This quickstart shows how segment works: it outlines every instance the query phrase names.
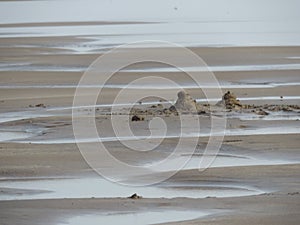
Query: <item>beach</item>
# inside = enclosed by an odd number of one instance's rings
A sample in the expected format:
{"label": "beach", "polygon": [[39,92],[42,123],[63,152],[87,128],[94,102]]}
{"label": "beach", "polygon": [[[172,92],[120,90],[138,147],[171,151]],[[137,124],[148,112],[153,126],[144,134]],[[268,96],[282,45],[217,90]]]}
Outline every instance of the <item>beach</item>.
{"label": "beach", "polygon": [[[60,8],[55,16],[47,13],[27,15],[27,10],[23,12],[24,18],[16,13],[8,18],[6,11],[12,9],[17,3],[24,11],[30,7],[43,12],[42,6],[50,9],[55,6],[49,1],[0,1],[1,22],[0,29],[0,222],[4,225],[47,224],[51,225],[72,224],[245,224],[298,224],[300,220],[300,153],[299,149],[300,143],[300,50],[298,21],[294,19],[294,11],[290,8],[282,8],[290,17],[280,22],[272,18],[275,8],[259,20],[251,17],[249,13],[224,15],[224,19],[205,13],[201,17],[194,11],[187,12],[185,6],[180,3],[165,3],[157,13],[157,18],[147,13],[141,3],[134,3],[142,11],[134,12],[127,18],[125,13],[115,9],[117,3],[105,1],[97,12],[79,0],[76,7],[92,10],[83,18],[72,17],[75,7],[62,14]],[[77,87],[95,60],[105,56],[107,52],[123,44],[147,40],[160,40],[174,43],[201,58],[207,67],[193,66],[188,59],[183,57],[180,68],[155,62],[142,62],[127,66],[114,73],[106,83],[96,82]],[[171,106],[176,104],[178,88],[153,77],[173,81],[190,96],[197,111],[192,113],[172,111]],[[211,98],[209,94],[217,90],[226,93],[234,93],[240,105],[223,109],[216,105],[223,97]],[[115,159],[132,166],[128,171],[111,163],[101,151],[100,157],[96,147],[99,141]],[[101,94],[92,105],[76,105],[75,94],[79,93],[88,98],[100,88]],[[218,82],[212,83],[200,79],[204,92],[188,73],[204,77],[208,74],[213,74]],[[127,122],[135,137],[122,133],[123,127],[116,133],[113,123],[120,124]],[[162,55],[174,49],[158,45],[150,48],[153,54]],[[98,136],[76,133],[76,123],[84,131],[95,125]],[[126,47],[115,52],[125,58],[130,58],[137,49]],[[219,148],[207,152],[208,142],[213,135],[220,142]],[[214,131],[211,123],[214,118],[224,121],[224,129]],[[170,156],[172,160],[186,163],[154,166]],[[114,102],[123,89],[129,101]],[[150,77],[149,83],[127,85],[136,80]],[[200,160],[213,160],[203,171],[200,167]],[[130,102],[132,96],[139,96],[148,92],[149,97]],[[178,152],[172,153],[181,140],[184,144]],[[60,7],[69,6],[68,1],[62,1]],[[93,165],[89,157],[99,157]],[[128,198],[135,193],[142,198]],[[166,100],[155,96],[170,96]],[[92,147],[87,152],[81,147]],[[164,134],[161,123],[167,127]],[[167,59],[175,58],[176,52]],[[137,151],[130,146],[139,146]]]}

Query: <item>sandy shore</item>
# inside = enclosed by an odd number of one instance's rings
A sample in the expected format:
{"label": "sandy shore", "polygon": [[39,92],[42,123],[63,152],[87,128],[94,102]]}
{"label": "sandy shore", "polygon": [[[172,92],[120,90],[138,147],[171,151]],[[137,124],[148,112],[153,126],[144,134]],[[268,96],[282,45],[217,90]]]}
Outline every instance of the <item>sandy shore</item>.
{"label": "sandy shore", "polygon": [[[200,220],[194,220],[186,222],[172,223],[167,224],[217,224],[251,224],[254,222],[262,224],[296,224],[299,219],[298,210],[299,212],[299,195],[293,195],[285,193],[273,195],[272,197],[264,195],[252,197],[217,199],[212,198],[206,199],[188,199],[184,198],[168,199],[142,199],[137,201],[117,198],[111,199],[76,199],[44,200],[14,201],[1,202],[1,217],[7,219],[3,224],[26,224],[26,220],[32,224],[38,224],[42,223],[47,224],[59,223],[65,218],[71,217],[77,214],[86,214],[116,211],[120,213],[130,210],[138,211],[142,209],[145,210],[165,210],[169,208],[189,210],[210,210],[215,207],[218,215],[208,216]],[[257,211],[261,212],[258,215]]]}
{"label": "sandy shore", "polygon": [[[300,166],[299,111],[281,111],[262,116],[232,112],[228,114],[226,129],[234,134],[226,136],[213,166],[202,172],[198,172],[197,165],[192,163],[186,168],[154,188],[160,191],[156,198],[143,193],[143,189],[138,189],[143,198],[134,200],[126,198],[136,192],[134,186],[119,195],[107,193],[107,197],[100,197],[102,192],[110,192],[109,188],[86,194],[88,197],[72,197],[57,195],[58,188],[48,182],[54,181],[63,186],[73,179],[92,180],[99,177],[84,159],[74,141],[72,125],[72,105],[76,86],[86,68],[110,46],[93,45],[97,38],[95,36],[78,35],[74,36],[30,37],[0,38],[0,121],[0,223],[4,225],[47,224],[72,224],[69,220],[75,217],[98,216],[105,218],[109,215],[117,216],[137,213],[160,212],[193,212],[194,216],[187,218],[168,219],[158,222],[167,224],[298,224],[300,220],[300,183],[299,176]],[[223,70],[214,73],[221,84],[223,94],[229,90],[233,91],[243,104],[299,105],[299,58],[300,46],[270,46],[268,47],[192,47],[191,50],[203,58],[209,66]],[[110,104],[121,89],[128,83],[135,79],[148,76],[158,76],[174,80],[184,87],[190,95],[201,102],[206,96],[198,89],[193,87],[191,80],[182,72],[163,71],[155,72],[148,70],[160,68],[155,64],[150,63],[142,65],[133,65],[130,70],[117,72],[104,89],[103,98],[98,101],[96,123],[106,138],[114,137],[109,116],[109,107],[101,107],[101,104]],[[143,165],[163,158],[169,155],[178,141],[178,137],[165,139],[157,151],[135,153],[115,140],[107,141],[106,145],[114,156],[130,164]],[[52,23],[1,24],[0,28],[70,26],[140,24],[136,22],[88,22]],[[134,122],[132,126],[138,135],[148,135],[148,122],[155,116],[147,115],[144,121]],[[179,117],[160,115],[171,126],[169,133],[174,135],[179,127]],[[199,140],[193,159],[196,163],[209,138],[204,135]],[[198,115],[204,127],[203,133],[208,132],[210,117],[206,115]],[[172,91],[162,87],[155,90],[159,93]],[[162,177],[167,172],[157,171],[153,176]],[[130,94],[134,95],[145,87],[130,90]],[[101,165],[107,169],[111,166],[104,160]],[[145,100],[140,107],[152,106]],[[35,180],[46,187],[36,186]],[[122,172],[115,168],[111,168],[117,174]],[[195,137],[187,136],[187,142]],[[147,181],[148,177],[138,177]],[[208,212],[204,217],[200,212]],[[83,192],[89,189],[83,186]],[[283,65],[282,68],[272,66]],[[159,87],[155,82],[152,86]],[[175,96],[170,101],[175,102]],[[130,50],[123,55],[130,54]]]}
{"label": "sandy shore", "polygon": [[[181,171],[165,183],[169,185],[185,184],[182,188],[188,188],[198,183],[228,184],[248,185],[265,191],[266,194],[246,197],[193,199],[187,198],[179,198],[169,199],[163,198],[149,199],[145,196],[139,200],[131,200],[124,198],[102,198],[38,200],[0,201],[1,215],[5,224],[38,224],[42,222],[48,224],[55,224],[78,215],[105,213],[109,212],[121,213],[125,211],[139,212],[144,210],[149,211],[179,210],[190,211],[212,211],[216,214],[206,217],[177,224],[250,224],[254,221],[261,224],[296,224],[299,219],[298,212],[300,208],[299,201],[299,184],[298,173],[300,168],[298,163],[289,165],[249,166],[210,168],[203,172],[192,170]],[[1,143],[1,173],[2,181],[14,179],[41,179],[65,177],[94,177],[95,175],[83,159],[75,145],[41,145],[19,144],[7,144]],[[297,135],[265,135],[259,136],[229,137],[224,142],[225,152],[233,149],[242,155],[249,151],[263,155],[300,157],[298,150],[299,143]],[[9,190],[1,189],[2,195],[18,193],[24,195],[27,191],[17,190]],[[120,149],[119,151],[120,157],[126,157]]]}

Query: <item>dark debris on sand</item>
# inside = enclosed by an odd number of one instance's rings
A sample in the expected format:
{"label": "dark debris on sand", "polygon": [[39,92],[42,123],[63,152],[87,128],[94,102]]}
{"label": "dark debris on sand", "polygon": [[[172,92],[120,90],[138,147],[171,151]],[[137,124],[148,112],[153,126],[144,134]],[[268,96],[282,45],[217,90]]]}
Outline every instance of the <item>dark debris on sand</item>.
{"label": "dark debris on sand", "polygon": [[142,196],[140,196],[135,193],[134,194],[128,197],[128,198],[133,199],[142,199]]}
{"label": "dark debris on sand", "polygon": [[133,117],[132,115],[131,121],[144,121],[144,117],[138,116],[139,115],[134,115]]}

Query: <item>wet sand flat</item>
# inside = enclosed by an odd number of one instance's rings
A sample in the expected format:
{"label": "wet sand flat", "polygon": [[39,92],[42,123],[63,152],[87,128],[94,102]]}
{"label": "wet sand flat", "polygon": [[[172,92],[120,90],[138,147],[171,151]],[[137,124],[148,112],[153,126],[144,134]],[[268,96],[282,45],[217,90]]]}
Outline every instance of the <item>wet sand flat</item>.
{"label": "wet sand flat", "polygon": [[[210,215],[199,220],[195,219],[187,222],[182,221],[179,223],[170,223],[173,224],[239,224],[243,223],[249,224],[253,221],[263,224],[280,224],[284,223],[291,224],[296,224],[299,219],[298,210],[299,197],[285,194],[282,194],[272,198],[265,195],[252,197],[217,199],[212,198],[199,200],[182,198],[170,199],[143,199],[139,201],[135,201],[124,199],[79,199],[43,200],[15,201],[1,202],[1,206],[6,209],[0,213],[7,213],[3,215],[9,217],[14,224],[23,224],[27,216],[32,217],[31,224],[37,224],[41,223],[49,224],[58,223],[75,214],[82,213],[93,213],[110,212],[115,211],[119,213],[125,212],[129,210],[137,210],[144,208],[150,210],[157,209],[164,210],[167,208],[173,208],[179,211],[183,208],[186,210],[193,210],[206,211],[217,206],[219,215],[215,216]],[[265,212],[259,215],[252,211],[257,211],[257,210]],[[224,211],[229,211],[228,216],[223,216]],[[26,214],[22,217],[18,216],[20,212]],[[43,209],[40,208],[42,203]],[[231,212],[237,208],[238,210]]]}
{"label": "wet sand flat", "polygon": [[[215,168],[211,168],[202,173],[192,170],[182,171],[168,181],[166,188],[178,190],[203,189],[197,185],[204,184],[210,189],[217,186],[222,194],[229,187],[238,187],[246,185],[257,188],[265,194],[248,197],[235,197],[200,199],[184,198],[184,191],[173,199],[148,199],[146,194],[142,200],[134,201],[116,197],[111,199],[94,198],[74,199],[1,201],[1,216],[7,224],[39,224],[47,218],[48,224],[57,224],[87,213],[94,215],[100,212],[120,213],[123,209],[137,212],[145,210],[152,211],[163,210],[192,211],[225,210],[199,219],[197,213],[186,222],[180,221],[179,224],[228,224],[252,223],[256,221],[262,224],[291,224],[295,224],[298,219],[299,204],[298,193],[299,185],[298,181],[299,161],[287,162],[287,165],[255,165],[257,156],[263,156],[275,164],[277,160],[299,158],[299,134],[281,135],[261,135],[231,136],[226,138],[220,154],[254,157],[251,165]],[[96,176],[83,159],[75,144],[43,144],[1,143],[1,171],[3,183],[9,180],[48,179],[69,177]],[[39,88],[39,85],[74,85],[80,78],[80,72],[65,73],[61,72],[2,72],[3,84],[8,85],[32,85],[37,88],[1,88],[2,103],[2,113],[29,111],[37,113],[53,109],[57,107],[71,107],[75,88],[59,88],[55,87]],[[32,126],[47,127],[49,135],[54,130],[58,136],[61,132],[71,134],[70,111],[66,110],[62,116],[51,115],[51,117],[26,119],[19,121],[8,122],[2,125],[6,127],[26,126],[27,123]],[[282,96],[295,96],[299,94],[297,86],[265,88],[261,87],[244,89],[237,86],[234,90],[239,97],[279,96],[279,92]],[[3,196],[10,196],[17,199],[27,195],[34,200],[40,192],[52,190],[31,190],[31,192],[12,189],[8,192],[4,187],[1,191]],[[225,81],[240,81],[241,76],[247,78],[247,82],[251,82],[251,77],[248,72],[239,72],[234,74],[218,73],[216,75]],[[129,156],[116,144],[110,144],[115,150],[115,154],[124,159]],[[107,88],[105,93],[108,104],[118,90],[115,88]],[[126,72],[124,80],[114,78],[122,84],[138,75]],[[295,103],[292,101],[278,98],[274,103],[279,105]],[[194,97],[203,98],[203,94],[194,89],[187,89]],[[130,162],[139,163],[144,161],[145,156],[126,159]],[[297,71],[287,71],[292,80],[298,80]],[[162,152],[150,155],[154,161],[166,154]],[[253,104],[260,105],[271,102],[266,100],[253,100]],[[45,104],[46,108],[32,108],[28,106],[41,103]],[[231,120],[231,126],[239,126],[242,122]],[[281,72],[274,71],[274,77],[281,79]],[[248,121],[241,124],[247,127],[254,122]],[[185,82],[181,74],[177,74],[179,81]],[[265,78],[273,75],[272,71],[267,71]],[[128,191],[128,196],[134,192],[134,188]],[[45,140],[52,139],[43,134]],[[254,74],[253,82],[257,82]],[[241,212],[241,206],[246,208]],[[259,217],[255,211],[260,211]],[[255,212],[248,212],[251,208]],[[286,121],[281,122],[286,125]],[[26,216],[17,216],[21,214]]]}
{"label": "wet sand flat", "polygon": [[[148,199],[146,194],[142,200],[127,200],[124,195],[106,199],[99,198],[91,199],[93,195],[88,198],[78,199],[33,200],[1,201],[1,217],[5,224],[38,224],[42,223],[57,224],[85,214],[96,215],[100,212],[111,213],[119,213],[126,209],[135,212],[156,210],[198,211],[186,222],[181,221],[177,224],[238,224],[242,223],[249,224],[255,222],[263,224],[296,224],[298,220],[299,202],[299,184],[298,180],[299,168],[299,140],[299,134],[279,135],[267,134],[263,135],[230,136],[226,138],[220,153],[225,154],[250,157],[250,165],[229,166],[218,168],[211,168],[202,173],[195,169],[183,171],[172,178],[165,184],[167,189],[177,189],[178,197],[169,199],[163,198]],[[59,88],[55,87],[39,88],[39,85],[74,85],[80,78],[80,72],[1,72],[2,85],[33,85],[37,88],[1,88],[1,113],[18,112],[33,112],[42,115],[46,112],[52,114],[51,109],[58,107],[66,107],[70,109],[57,116],[55,110],[52,116],[46,117],[18,120],[1,124],[4,129],[21,127],[32,126],[47,129],[46,133],[42,133],[37,136],[40,140],[50,141],[52,135],[71,134],[71,109],[75,88]],[[1,143],[1,172],[2,186],[9,180],[51,179],[55,178],[96,176],[91,169],[83,159],[75,144],[49,144],[11,143]],[[206,184],[208,189],[218,188],[220,193],[225,192],[226,188],[249,186],[266,194],[254,195],[249,197],[203,198],[194,199],[184,196],[184,190],[197,189],[201,192],[202,188],[198,184]],[[298,86],[276,87],[238,88],[238,84],[234,91],[239,97],[284,96],[299,96]],[[35,199],[39,192],[52,190],[35,190],[33,186],[31,193],[27,191],[1,189],[2,195],[18,199],[27,196],[31,199]],[[257,72],[238,72],[233,74],[227,73],[217,73],[218,77],[231,82],[239,82],[241,77],[247,78],[247,82],[252,82],[251,75]],[[146,156],[129,157],[117,143],[110,143],[116,155],[132,163],[142,163]],[[113,88],[105,88],[106,101],[100,103],[110,103],[119,89]],[[252,121],[230,120],[229,124],[234,127],[243,126],[254,126]],[[298,99],[293,101],[278,98],[274,103],[279,105],[297,103]],[[255,165],[258,159],[262,156],[275,165]],[[203,94],[194,89],[186,89],[196,98],[204,98]],[[127,78],[117,80],[122,84],[138,75],[126,72]],[[205,217],[198,218],[202,211],[221,210]],[[163,157],[167,153],[163,152],[150,155],[153,160]],[[287,71],[293,81],[298,79],[297,71]],[[271,102],[267,100],[253,100],[253,104],[260,105]],[[276,160],[287,160],[287,165],[276,165]],[[40,103],[45,104],[46,108],[30,107]],[[266,78],[273,76],[273,71],[264,72]],[[281,79],[281,72],[274,71],[274,77]],[[185,82],[181,74],[177,74],[179,81]],[[285,126],[289,123],[283,120],[279,126]],[[128,196],[135,192],[134,188],[128,191]],[[297,125],[298,121],[291,122],[292,126]],[[277,124],[271,121],[265,124]],[[257,82],[254,74],[253,82]],[[164,151],[172,150],[166,147]],[[201,142],[206,143],[204,137]],[[166,77],[171,76],[166,73]]]}
{"label": "wet sand flat", "polygon": [[[164,7],[155,7],[156,12],[150,15],[152,3],[145,8],[139,2],[135,3],[141,11],[124,15],[123,11],[115,11],[116,2],[105,3],[105,7],[91,7],[95,5],[78,2],[85,17],[74,17],[74,9],[65,0],[58,3],[61,8],[68,7],[68,12],[57,10],[50,15],[39,6],[53,10],[52,1],[0,1],[0,150],[0,223],[4,225],[47,224],[52,225],[71,224],[75,225],[100,223],[110,224],[156,224],[266,224],[300,224],[300,182],[299,178],[300,164],[300,110],[300,57],[299,28],[293,8],[286,8],[278,3],[277,8],[290,12],[279,22],[271,16],[263,14],[260,19],[252,18],[260,12],[250,10],[241,15],[234,12],[219,17],[216,10],[206,10],[199,14],[199,10],[187,12],[191,5],[160,3]],[[95,123],[105,145],[113,156],[128,164],[145,167],[170,156],[181,136],[187,145],[197,139],[195,150],[192,154],[186,150],[176,155],[176,159],[190,158],[189,162],[179,171],[172,167],[153,170],[149,169],[141,176],[123,173],[122,168],[114,167],[107,161],[100,159],[101,167],[108,169],[122,182],[140,181],[147,182],[155,178],[170,177],[162,182],[146,187],[125,186],[113,183],[98,175],[85,160],[75,142],[72,123],[72,115],[74,95],[78,83],[92,62],[120,44],[142,40],[164,40],[186,47],[203,59],[218,80],[223,94],[229,91],[233,92],[243,105],[248,105],[253,110],[227,109],[225,113],[206,109],[190,118],[200,120],[201,130],[196,133],[191,125],[182,136],[179,132],[181,127],[179,115],[160,113],[176,102],[177,89],[154,80],[145,86],[138,85],[127,88],[127,95],[136,96],[141,92],[159,94],[168,94],[171,98],[163,100],[152,97],[138,102],[124,102],[116,107],[119,111],[111,118],[111,108],[118,93],[134,80],[151,76],[155,76],[175,81],[201,105],[207,104],[206,96],[186,73],[171,66],[153,62],[145,62],[131,65],[116,72],[105,85],[96,83],[82,87],[87,96],[102,87],[102,95],[96,102]],[[124,110],[134,106],[143,120],[132,122],[132,114],[126,115],[132,129],[139,139],[146,139],[149,134],[149,124],[155,117],[164,120],[168,126],[164,139],[156,150],[136,152],[123,144],[135,143],[130,137],[116,137],[111,122],[114,118],[122,118]],[[200,158],[211,158],[204,151],[210,136],[220,134],[210,132],[212,117],[226,117],[225,135],[222,145],[210,167],[204,171],[199,171]],[[76,107],[79,119],[93,116],[93,107],[84,105]],[[183,69],[205,75],[206,68],[193,67],[188,59],[182,58]],[[100,139],[81,138],[78,142],[93,145]],[[159,55],[172,50],[157,46],[151,50]],[[19,2],[22,13],[6,14]],[[120,53],[125,59],[132,54],[133,49],[125,48]],[[211,90],[217,90],[216,84],[202,83]],[[143,197],[136,199],[127,198],[135,193]],[[44,14],[28,13],[28,7]],[[162,137],[158,136],[148,139],[150,143]],[[279,14],[269,8],[270,13]]]}
{"label": "wet sand flat", "polygon": [[[202,212],[203,211],[218,210],[209,216],[184,223],[195,224],[199,223],[218,224],[235,223],[240,225],[241,221],[247,223],[258,220],[264,224],[279,224],[283,221],[288,224],[293,224],[298,220],[299,200],[299,184],[298,179],[299,163],[287,165],[249,166],[211,168],[203,172],[197,170],[188,170],[180,172],[165,183],[167,188],[180,187],[182,191],[177,198],[172,199],[164,198],[148,199],[146,194],[142,200],[129,200],[122,198],[102,199],[96,198],[90,199],[95,195],[91,194],[90,198],[83,199],[31,200],[1,201],[1,217],[6,218],[7,224],[23,224],[29,222],[33,224],[38,224],[49,216],[48,224],[55,224],[73,217],[86,214],[93,215],[103,212],[120,213],[124,210],[128,211],[152,210],[157,211],[170,209],[179,211],[186,210]],[[2,179],[16,181],[24,179],[30,183],[30,179],[48,179],[68,177],[86,177],[95,177],[95,175],[82,158],[75,145],[46,145],[14,144],[1,144],[2,159],[1,166]],[[262,136],[227,137],[224,142],[227,152],[237,148],[235,154],[244,155],[256,153],[260,155],[266,154],[269,156],[282,155],[282,158],[289,156],[293,157],[298,155],[298,135],[266,135]],[[181,198],[185,190],[196,189],[199,184],[205,184],[210,188],[220,186],[220,191],[227,186],[251,186],[266,192],[265,194],[247,197],[223,198],[198,198],[194,199],[188,198]],[[119,150],[120,157],[127,157]],[[17,216],[21,213],[29,217]],[[20,197],[29,194],[25,191]],[[259,217],[256,212],[258,209],[260,213]],[[246,146],[252,150],[246,151]],[[142,188],[139,194],[144,194]],[[279,214],[281,219],[277,220]],[[132,187],[132,191],[137,190]]]}

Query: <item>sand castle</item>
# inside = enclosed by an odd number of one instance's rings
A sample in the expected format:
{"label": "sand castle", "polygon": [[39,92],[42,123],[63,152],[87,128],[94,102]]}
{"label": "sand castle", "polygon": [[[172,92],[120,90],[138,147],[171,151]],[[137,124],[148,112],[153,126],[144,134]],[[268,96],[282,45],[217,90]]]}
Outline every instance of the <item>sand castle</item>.
{"label": "sand castle", "polygon": [[199,114],[207,115],[211,113],[217,113],[221,111],[231,112],[233,111],[241,113],[252,113],[256,114],[260,116],[266,116],[270,114],[270,112],[277,111],[291,111],[300,112],[300,106],[294,105],[270,105],[266,104],[262,106],[258,105],[251,105],[243,104],[239,101],[233,92],[228,91],[223,95],[221,100],[214,106],[207,104],[201,104],[196,102],[186,91],[181,91],[177,93],[178,98],[175,103],[175,104],[169,107],[160,103],[146,108],[132,108],[130,112],[131,117],[131,121],[141,121],[146,120],[146,116],[167,116],[167,117],[172,115],[177,116],[180,114]]}
{"label": "sand castle", "polygon": [[195,100],[187,93],[183,91],[181,91],[177,94],[178,98],[174,106],[175,106],[176,110],[183,112],[196,112],[197,110],[197,104]]}
{"label": "sand castle", "polygon": [[234,94],[229,91],[227,91],[223,96],[221,101],[217,103],[217,105],[222,106],[223,106],[227,109],[241,109],[243,106]]}

